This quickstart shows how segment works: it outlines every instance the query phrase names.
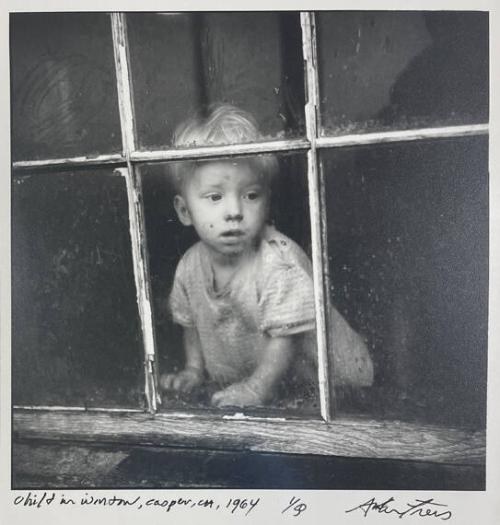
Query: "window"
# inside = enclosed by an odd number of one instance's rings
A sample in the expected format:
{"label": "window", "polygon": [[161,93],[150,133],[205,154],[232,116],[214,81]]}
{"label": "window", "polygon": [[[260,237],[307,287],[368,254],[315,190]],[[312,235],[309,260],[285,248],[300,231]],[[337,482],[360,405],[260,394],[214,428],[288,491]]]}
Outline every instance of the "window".
{"label": "window", "polygon": [[[24,436],[89,439],[125,439],[131,442],[250,448],[255,450],[484,464],[486,388],[488,269],[488,17],[486,13],[410,12],[288,12],[279,13],[11,14],[12,110],[12,282],[14,430]],[[176,222],[171,204],[174,195],[164,176],[172,164],[194,160],[234,158],[275,154],[281,167],[275,185],[271,219],[278,229],[297,242],[312,259],[316,321],[317,381],[312,391],[299,390],[284,403],[252,411],[207,410],[206,396],[186,400],[160,395],[158,375],[182,365],[179,331],[166,315],[166,300],[180,256],[195,238]],[[256,116],[266,140],[222,146],[177,148],[171,142],[173,131],[189,112],[216,101],[236,104]],[[339,330],[334,314],[341,315],[365,341],[375,368],[374,386],[354,388],[334,383],[340,365],[330,356]]]}

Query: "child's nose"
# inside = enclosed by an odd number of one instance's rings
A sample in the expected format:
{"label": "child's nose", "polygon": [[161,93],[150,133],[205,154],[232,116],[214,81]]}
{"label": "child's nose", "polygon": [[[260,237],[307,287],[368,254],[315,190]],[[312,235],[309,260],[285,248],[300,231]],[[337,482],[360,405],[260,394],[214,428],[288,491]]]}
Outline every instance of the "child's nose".
{"label": "child's nose", "polygon": [[240,221],[243,219],[242,208],[241,202],[239,198],[235,197],[228,197],[226,200],[225,214],[224,218],[228,221],[231,220],[236,221]]}

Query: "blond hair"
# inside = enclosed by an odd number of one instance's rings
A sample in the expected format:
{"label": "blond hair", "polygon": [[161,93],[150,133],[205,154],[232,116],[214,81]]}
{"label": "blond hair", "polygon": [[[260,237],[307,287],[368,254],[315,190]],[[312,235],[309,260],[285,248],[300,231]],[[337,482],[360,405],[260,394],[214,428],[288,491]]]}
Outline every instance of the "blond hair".
{"label": "blond hair", "polygon": [[[257,123],[251,114],[237,107],[227,104],[215,104],[210,106],[207,116],[197,114],[187,119],[176,128],[173,138],[173,145],[177,148],[203,146],[226,145],[241,143],[257,142],[265,137],[260,133]],[[275,155],[269,154],[261,154],[245,158],[259,174],[270,181],[279,168]],[[183,185],[190,174],[202,163],[211,162],[208,160],[201,161],[181,161],[172,163],[171,168],[172,179],[176,189],[182,189]]]}

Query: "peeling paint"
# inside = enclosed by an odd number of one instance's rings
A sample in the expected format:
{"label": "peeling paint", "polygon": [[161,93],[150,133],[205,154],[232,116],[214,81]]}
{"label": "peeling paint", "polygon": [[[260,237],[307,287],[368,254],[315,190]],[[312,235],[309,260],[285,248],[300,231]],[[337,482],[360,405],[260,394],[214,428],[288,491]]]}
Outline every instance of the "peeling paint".
{"label": "peeling paint", "polygon": [[326,307],[323,286],[324,279],[323,270],[323,257],[327,256],[326,250],[325,239],[322,235],[321,214],[316,145],[319,95],[318,90],[318,78],[316,54],[316,34],[314,14],[310,13],[301,13],[301,22],[303,42],[303,55],[305,59],[306,77],[308,98],[305,109],[307,139],[311,142],[311,148],[307,151],[308,167],[308,185],[311,231],[314,294],[316,318],[316,328],[318,359],[318,380],[321,415],[325,421],[331,421],[332,414],[327,345],[326,320]]}
{"label": "peeling paint", "polygon": [[24,161],[17,161],[12,164],[13,168],[17,170],[62,166],[66,167],[81,166],[90,166],[106,164],[116,164],[125,162],[124,156],[117,154],[110,154],[108,155],[83,156],[64,158]]}
{"label": "peeling paint", "polygon": [[236,156],[251,155],[284,151],[284,152],[306,150],[310,147],[309,140],[302,139],[272,140],[254,143],[234,144],[215,146],[202,146],[194,148],[185,148],[145,151],[133,151],[129,158],[134,162],[149,162],[169,160],[189,160],[211,158],[225,156]]}
{"label": "peeling paint", "polygon": [[126,24],[125,15],[120,13],[111,13],[111,19],[114,47],[114,52],[117,75],[119,109],[122,134],[122,142],[125,156],[128,160],[131,151],[135,150],[135,124],[134,117],[133,102],[130,85],[130,75],[128,62]]}
{"label": "peeling paint", "polygon": [[136,286],[136,296],[141,322],[145,355],[145,375],[146,379],[145,394],[150,411],[156,411],[158,398],[156,391],[152,365],[155,353],[154,346],[153,321],[151,305],[148,295],[148,273],[142,250],[143,238],[142,232],[143,222],[143,217],[138,185],[134,179],[134,175],[126,168],[119,168],[115,171],[120,171],[125,178],[127,190],[129,215],[129,230],[131,239],[134,268],[134,278]]}
{"label": "peeling paint", "polygon": [[117,79],[119,110],[121,125],[123,150],[128,164],[127,168],[119,168],[126,181],[129,216],[129,228],[131,240],[137,300],[142,329],[145,357],[144,367],[145,377],[145,395],[150,412],[156,412],[159,399],[156,389],[154,370],[155,345],[154,341],[152,307],[150,303],[148,283],[149,279],[146,257],[143,248],[145,243],[143,210],[141,197],[140,179],[136,177],[130,158],[131,152],[136,149],[136,135],[128,53],[128,43],[125,14],[120,13],[112,13],[111,18]]}
{"label": "peeling paint", "polygon": [[154,361],[155,351],[154,344],[153,321],[151,305],[148,295],[148,274],[146,265],[141,248],[142,247],[144,238],[142,233],[143,223],[142,207],[140,203],[139,189],[135,183],[133,174],[126,168],[120,168],[125,177],[127,189],[129,212],[129,228],[132,246],[132,251],[134,266],[134,276],[136,287],[136,297],[138,305],[141,322],[145,355],[145,366],[146,382],[145,393],[149,409],[154,412],[157,408],[157,399],[151,362]]}
{"label": "peeling paint", "polygon": [[38,411],[61,412],[82,412],[125,413],[144,413],[144,410],[138,409],[116,408],[85,407],[65,406],[60,406],[54,405],[46,406],[42,405],[38,406],[26,405],[13,405],[12,410]]}
{"label": "peeling paint", "polygon": [[255,421],[268,421],[275,422],[279,421],[284,422],[289,421],[285,418],[268,417],[258,416],[252,416],[246,415],[243,413],[239,412],[234,414],[222,416],[222,419],[229,420]]}
{"label": "peeling paint", "polygon": [[199,419],[199,415],[197,414],[181,412],[162,412],[162,416],[165,416],[169,418],[180,419]]}
{"label": "peeling paint", "polygon": [[406,130],[353,134],[339,136],[321,137],[317,139],[316,148],[322,148],[343,147],[353,145],[359,146],[360,145],[377,144],[389,142],[401,142],[441,138],[451,138],[468,136],[487,135],[489,132],[489,124],[472,124],[474,125],[450,126],[431,128],[422,128]]}

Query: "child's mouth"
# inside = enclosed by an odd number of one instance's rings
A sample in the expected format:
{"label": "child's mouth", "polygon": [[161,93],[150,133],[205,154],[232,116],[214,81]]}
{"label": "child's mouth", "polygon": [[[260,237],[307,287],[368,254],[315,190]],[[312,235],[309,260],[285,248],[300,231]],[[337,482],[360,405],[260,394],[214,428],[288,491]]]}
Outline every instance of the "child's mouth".
{"label": "child's mouth", "polygon": [[226,238],[238,238],[244,235],[244,233],[242,230],[236,229],[232,229],[234,230],[228,230],[221,233],[221,237]]}

